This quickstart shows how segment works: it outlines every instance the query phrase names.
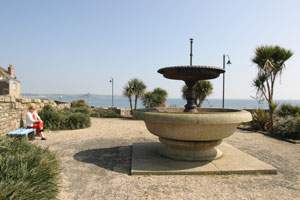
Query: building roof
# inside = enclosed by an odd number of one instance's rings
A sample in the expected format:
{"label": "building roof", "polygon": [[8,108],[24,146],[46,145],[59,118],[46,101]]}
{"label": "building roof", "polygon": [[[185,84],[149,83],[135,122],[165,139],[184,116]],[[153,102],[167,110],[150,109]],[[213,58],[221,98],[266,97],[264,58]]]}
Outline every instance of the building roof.
{"label": "building roof", "polygon": [[16,78],[11,77],[7,70],[6,70],[2,67],[0,65],[0,81],[2,76],[2,81],[4,79],[5,80],[9,80],[13,79],[16,80]]}

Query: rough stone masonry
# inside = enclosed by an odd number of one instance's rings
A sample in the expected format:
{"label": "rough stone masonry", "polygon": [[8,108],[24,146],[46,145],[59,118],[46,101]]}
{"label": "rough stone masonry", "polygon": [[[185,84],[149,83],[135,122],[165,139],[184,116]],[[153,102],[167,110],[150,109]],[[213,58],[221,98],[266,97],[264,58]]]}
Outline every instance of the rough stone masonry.
{"label": "rough stone masonry", "polygon": [[26,113],[28,107],[30,103],[35,104],[38,110],[43,108],[46,105],[50,105],[58,109],[60,109],[71,106],[67,103],[63,104],[56,104],[54,101],[50,100],[33,99],[25,98],[16,98],[9,96],[0,96],[0,135],[5,134],[10,131],[14,130],[22,126],[22,120],[24,123]]}

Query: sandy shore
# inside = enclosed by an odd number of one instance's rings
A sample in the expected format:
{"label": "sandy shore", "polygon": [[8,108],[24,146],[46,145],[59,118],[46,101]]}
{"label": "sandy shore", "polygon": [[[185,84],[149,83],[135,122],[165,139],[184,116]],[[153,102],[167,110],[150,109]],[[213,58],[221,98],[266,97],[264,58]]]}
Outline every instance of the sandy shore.
{"label": "sandy shore", "polygon": [[73,199],[99,199],[103,200],[108,199],[134,199],[138,200],[145,199],[193,199],[197,200],[206,199],[214,199],[218,200],[225,199],[260,199],[264,200],[271,199],[284,199],[288,200],[300,198],[300,146],[271,138],[254,132],[243,132],[239,131],[225,141],[238,148],[267,163],[272,165],[278,169],[278,175],[245,175],[217,176],[213,175],[203,176],[132,176],[128,175],[130,170],[131,148],[130,146],[133,142],[155,140],[157,139],[147,131],[143,121],[139,121],[119,119],[92,119],[92,126],[87,129],[68,131],[51,132],[47,133],[48,141],[35,140],[34,143],[50,148],[50,150],[56,152],[61,161],[62,173],[62,185],[59,198],[64,200]]}

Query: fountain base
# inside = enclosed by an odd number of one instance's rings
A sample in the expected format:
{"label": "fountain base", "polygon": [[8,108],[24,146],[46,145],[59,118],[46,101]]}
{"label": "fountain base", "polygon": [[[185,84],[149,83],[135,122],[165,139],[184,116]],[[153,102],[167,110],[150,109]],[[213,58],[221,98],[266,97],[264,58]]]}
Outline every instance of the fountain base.
{"label": "fountain base", "polygon": [[161,152],[161,149],[164,148],[163,143],[154,141],[150,142],[151,141],[143,143],[134,143],[132,146],[132,150],[131,169],[130,174],[133,175],[213,175],[221,175],[240,174],[238,175],[247,174],[276,174],[276,169],[270,165],[263,162],[250,155],[245,153],[234,147],[226,143],[221,143],[218,147],[223,153],[224,151],[224,155],[221,159],[217,159],[210,161],[185,161],[170,159],[164,156],[158,156],[158,152]]}
{"label": "fountain base", "polygon": [[215,146],[219,145],[222,141],[223,140],[211,141],[184,141],[172,140],[160,137],[159,136],[159,140],[163,145],[163,146],[159,151],[160,154],[164,156],[175,160],[196,161],[211,161],[222,157],[223,153]]}

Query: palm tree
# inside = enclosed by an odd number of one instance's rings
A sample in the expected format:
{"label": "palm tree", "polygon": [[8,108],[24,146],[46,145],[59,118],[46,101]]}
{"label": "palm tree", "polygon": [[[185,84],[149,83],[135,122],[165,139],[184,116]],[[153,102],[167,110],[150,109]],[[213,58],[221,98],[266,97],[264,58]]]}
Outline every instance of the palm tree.
{"label": "palm tree", "polygon": [[132,91],[135,99],[134,100],[134,110],[136,110],[137,106],[137,104],[138,98],[142,97],[146,89],[146,85],[140,80],[136,78],[129,80],[129,83],[132,87]]}
{"label": "palm tree", "polygon": [[133,109],[132,104],[132,96],[133,94],[131,86],[130,87],[129,83],[124,87],[123,91],[123,95],[129,99],[130,107],[131,113]]}
{"label": "palm tree", "polygon": [[146,85],[140,80],[136,78],[129,80],[127,84],[124,88],[123,93],[124,96],[128,97],[130,103],[131,111],[133,110],[132,101],[132,96],[134,96],[134,111],[135,109],[136,111],[138,98],[142,97],[145,91],[146,87]]}
{"label": "palm tree", "polygon": [[257,77],[253,80],[253,85],[256,89],[257,93],[257,99],[264,99],[267,101],[269,109],[269,120],[268,131],[272,130],[273,126],[273,114],[276,108],[276,105],[273,98],[274,94],[274,88],[277,77],[281,75],[283,70],[285,67],[285,62],[293,55],[292,51],[286,49],[278,46],[261,46],[255,49],[255,55],[252,61],[257,65],[258,71]]}
{"label": "palm tree", "polygon": [[[213,88],[213,87],[210,81],[202,80],[200,80],[195,84],[193,88],[195,95],[195,103],[197,107],[201,107],[202,104],[206,97],[212,94]],[[182,96],[185,100],[186,98],[187,88],[186,84],[182,89]]]}

